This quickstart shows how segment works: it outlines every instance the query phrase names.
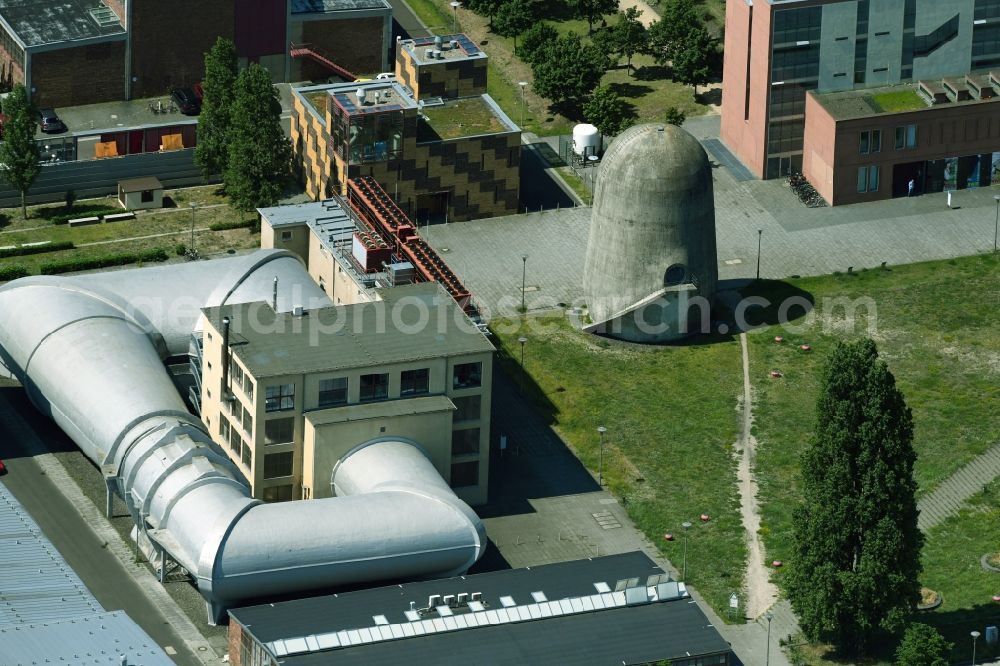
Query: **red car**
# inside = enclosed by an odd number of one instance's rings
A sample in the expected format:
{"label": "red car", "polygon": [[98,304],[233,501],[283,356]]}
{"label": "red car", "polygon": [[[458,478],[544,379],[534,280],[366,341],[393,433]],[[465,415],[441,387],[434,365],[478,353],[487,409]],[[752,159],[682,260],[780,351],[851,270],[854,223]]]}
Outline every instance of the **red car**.
{"label": "red car", "polygon": [[2,475],[6,472],[6,468],[5,465],[1,459],[0,462],[0,475]]}

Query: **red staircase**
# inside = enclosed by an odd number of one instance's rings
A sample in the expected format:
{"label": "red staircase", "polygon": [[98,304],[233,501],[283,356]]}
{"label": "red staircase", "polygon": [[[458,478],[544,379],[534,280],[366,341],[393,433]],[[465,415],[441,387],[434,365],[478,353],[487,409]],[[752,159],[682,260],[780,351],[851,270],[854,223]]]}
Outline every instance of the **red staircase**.
{"label": "red staircase", "polygon": [[310,44],[296,44],[292,43],[290,47],[289,55],[293,58],[307,58],[323,66],[333,73],[349,82],[355,81],[357,76],[335,63],[324,53]]}

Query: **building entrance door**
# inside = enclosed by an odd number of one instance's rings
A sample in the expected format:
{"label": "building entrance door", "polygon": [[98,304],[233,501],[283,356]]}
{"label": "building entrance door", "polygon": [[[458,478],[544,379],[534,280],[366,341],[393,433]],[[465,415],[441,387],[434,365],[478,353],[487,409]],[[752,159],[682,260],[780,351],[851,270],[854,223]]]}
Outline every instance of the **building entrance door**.
{"label": "building entrance door", "polygon": [[915,184],[914,193],[915,195],[924,193],[927,189],[924,181],[926,169],[924,162],[915,162],[894,165],[892,175],[892,197],[905,197],[908,193],[910,180],[913,180]]}

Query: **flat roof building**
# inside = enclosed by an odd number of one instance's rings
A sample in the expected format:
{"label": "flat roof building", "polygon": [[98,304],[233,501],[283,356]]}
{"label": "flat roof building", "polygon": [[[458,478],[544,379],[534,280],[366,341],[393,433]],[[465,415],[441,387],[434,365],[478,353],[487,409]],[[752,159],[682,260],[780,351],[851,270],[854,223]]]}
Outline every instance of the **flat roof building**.
{"label": "flat roof building", "polygon": [[1000,163],[1000,129],[993,100],[1000,90],[1000,4],[989,0],[907,0],[793,0],[757,3],[740,0],[727,4],[723,100],[721,138],[756,176],[769,179],[802,172],[828,203],[840,204],[985,185],[998,180],[997,167]]}
{"label": "flat roof building", "polygon": [[241,67],[255,61],[270,71],[275,81],[324,80],[343,71],[373,74],[388,69],[392,29],[392,7],[384,0],[139,0],[0,0],[0,76],[5,84],[24,83],[37,105],[59,107],[164,95],[177,86],[191,86],[202,79],[204,71],[204,55],[220,36],[234,41]]}
{"label": "flat roof building", "polygon": [[374,290],[372,301],[302,311],[278,312],[263,302],[204,309],[201,413],[214,438],[250,483],[254,497],[269,501],[334,497],[333,472],[339,462],[365,442],[390,437],[419,442],[441,476],[470,504],[483,504],[487,499],[493,346],[439,283],[421,283]]}
{"label": "flat roof building", "polygon": [[413,40],[401,42],[396,55],[395,80],[377,80],[293,89],[292,138],[296,168],[308,194],[315,199],[348,195],[348,181],[365,176],[373,178],[414,222],[458,221],[516,213],[519,204],[520,130],[486,92],[487,57],[464,35],[453,35],[425,48]]}
{"label": "flat roof building", "polygon": [[674,581],[643,553],[633,552],[619,555],[386,587],[230,610],[230,663],[239,666],[310,666],[333,663],[375,665],[409,663],[418,655],[421,663],[466,665],[470,663],[507,664],[558,664],[588,665],[669,663],[675,666],[723,666],[730,663],[730,648],[687,594],[683,584]]}

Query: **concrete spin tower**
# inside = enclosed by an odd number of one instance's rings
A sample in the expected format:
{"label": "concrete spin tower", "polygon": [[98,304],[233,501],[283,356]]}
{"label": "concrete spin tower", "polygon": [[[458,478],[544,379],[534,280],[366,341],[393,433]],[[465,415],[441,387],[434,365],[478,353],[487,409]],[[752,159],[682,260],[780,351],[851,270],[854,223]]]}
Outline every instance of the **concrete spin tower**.
{"label": "concrete spin tower", "polygon": [[631,127],[616,138],[605,155],[596,184],[584,276],[584,287],[592,323],[586,330],[629,341],[647,343],[671,342],[707,328],[718,277],[712,172],[704,149],[692,135],[673,125],[647,124]]}

